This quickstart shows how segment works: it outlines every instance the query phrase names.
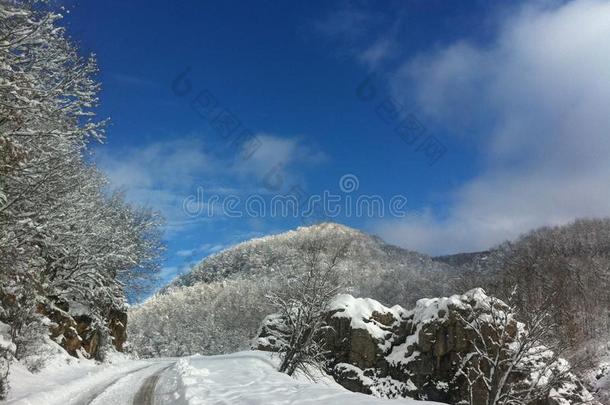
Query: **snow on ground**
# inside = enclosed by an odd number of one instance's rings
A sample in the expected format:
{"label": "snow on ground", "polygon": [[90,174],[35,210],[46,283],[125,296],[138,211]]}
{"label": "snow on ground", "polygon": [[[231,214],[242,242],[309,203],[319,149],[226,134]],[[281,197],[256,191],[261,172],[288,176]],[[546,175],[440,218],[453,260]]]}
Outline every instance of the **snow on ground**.
{"label": "snow on ground", "polygon": [[[91,398],[115,383],[127,381],[127,377],[141,370],[153,368],[150,372],[154,372],[154,367],[161,363],[168,364],[168,360],[145,361],[147,360],[135,361],[119,355],[111,359],[108,363],[98,364],[92,360],[76,359],[66,354],[65,356],[56,356],[40,373],[31,373],[23,366],[18,363],[12,364],[9,379],[11,389],[6,403],[13,405],[46,405],[87,404]],[[106,404],[111,402],[101,402]],[[133,388],[129,387],[127,391]]]}
{"label": "snow on ground", "polygon": [[315,383],[303,377],[294,378],[276,371],[274,360],[269,353],[251,351],[222,356],[194,356],[180,359],[173,368],[162,377],[157,388],[158,403],[165,404],[188,405],[218,404],[235,405],[276,405],[285,404],[298,405],[313,404],[336,405],[389,405],[393,404],[412,405],[434,404],[435,403],[405,399],[387,400],[349,391],[329,379]]}
{"label": "snow on ground", "polygon": [[595,393],[596,399],[605,404],[610,403],[610,354],[606,353],[606,354],[599,353],[596,363],[597,363],[595,367],[591,366],[589,370],[583,373],[583,378],[590,391]]}
{"label": "snow on ground", "polygon": [[224,356],[194,356],[176,359],[135,360],[119,359],[110,364],[97,365],[91,360],[74,360],[68,365],[65,358],[56,360],[39,373],[33,374],[18,365],[13,368],[11,378],[12,390],[7,405],[131,405],[147,383],[158,375],[158,379],[151,390],[155,405],[202,405],[206,404],[227,405],[301,405],[312,404],[335,405],[389,405],[393,404],[412,405],[428,405],[436,403],[404,399],[388,400],[348,391],[326,376],[314,382],[301,375],[294,378],[276,371],[277,359],[267,352],[246,351]]}

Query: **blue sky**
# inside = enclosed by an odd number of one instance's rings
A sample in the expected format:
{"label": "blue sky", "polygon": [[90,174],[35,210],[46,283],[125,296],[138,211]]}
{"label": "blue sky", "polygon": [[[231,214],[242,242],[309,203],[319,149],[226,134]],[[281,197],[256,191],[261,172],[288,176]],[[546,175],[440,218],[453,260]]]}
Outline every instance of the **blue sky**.
{"label": "blue sky", "polygon": [[[308,195],[377,195],[387,204],[396,194],[407,198],[405,215],[361,216],[342,214],[331,219],[376,234],[400,246],[433,254],[484,249],[540,225],[564,223],[579,216],[606,216],[610,210],[609,168],[610,88],[606,73],[610,71],[609,8],[606,2],[588,0],[516,2],[413,0],[390,2],[271,2],[267,1],[185,2],[147,1],[65,2],[65,25],[84,51],[97,54],[103,87],[99,116],[111,118],[106,144],[95,148],[95,159],[108,174],[113,186],[126,188],[130,200],[157,208],[166,216],[168,249],[163,279],[168,280],[211,253],[245,239],[298,227],[303,219],[277,216],[229,218],[221,207],[212,207],[213,215],[186,215],[184,199],[205,206],[211,196],[247,198],[258,194],[267,201],[275,195],[288,193],[296,186]],[[240,126],[226,139],[210,122],[219,111],[228,111]],[[213,96],[215,107],[204,116],[192,104],[201,93]],[[346,194],[339,184],[345,175],[357,180],[358,188]],[[396,128],[409,122],[410,140],[402,139]],[[247,130],[251,137],[234,143],[232,136]],[[243,150],[255,151],[245,160]],[[437,149],[425,149],[432,141]]]}

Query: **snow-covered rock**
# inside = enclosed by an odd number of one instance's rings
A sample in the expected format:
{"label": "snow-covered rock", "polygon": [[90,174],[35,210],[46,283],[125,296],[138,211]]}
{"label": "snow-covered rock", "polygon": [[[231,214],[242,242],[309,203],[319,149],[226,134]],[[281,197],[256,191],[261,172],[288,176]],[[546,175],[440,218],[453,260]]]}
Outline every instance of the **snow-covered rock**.
{"label": "snow-covered rock", "polygon": [[[94,358],[98,357],[102,332],[100,327],[94,325],[93,319],[87,309],[73,303],[71,307],[67,302],[49,302],[37,306],[37,312],[49,319],[49,327],[50,337],[59,344],[71,355],[75,357],[82,356]],[[113,308],[107,310],[106,325],[114,348],[119,351],[123,351],[123,347],[127,339],[126,327],[127,323],[127,312]]]}
{"label": "snow-covered rock", "polygon": [[[488,297],[482,289],[474,289],[464,294],[449,297],[419,300],[413,310],[406,310],[399,306],[387,307],[372,299],[356,298],[346,294],[339,295],[331,302],[326,318],[328,327],[320,338],[330,352],[329,370],[337,382],[350,390],[387,398],[406,397],[452,403],[458,403],[467,399],[469,386],[462,372],[465,359],[474,354],[479,346],[475,346],[477,335],[464,321],[475,316],[483,324],[489,322],[491,311],[505,311],[509,308],[502,301]],[[573,374],[564,372],[568,366],[564,360],[551,360],[552,352],[544,348],[536,351],[536,355],[525,356],[520,373],[511,374],[511,383],[516,385],[530,381],[546,381],[556,376],[561,376],[545,401],[535,405],[559,405],[592,401],[592,396]],[[259,348],[274,350],[274,331],[282,330],[281,319],[270,315],[261,329],[263,335],[257,340]],[[508,335],[514,337],[523,331],[524,325],[509,316],[506,328]],[[474,387],[474,403],[487,403],[483,398],[486,394]],[[494,329],[482,326],[490,341],[494,339]]]}

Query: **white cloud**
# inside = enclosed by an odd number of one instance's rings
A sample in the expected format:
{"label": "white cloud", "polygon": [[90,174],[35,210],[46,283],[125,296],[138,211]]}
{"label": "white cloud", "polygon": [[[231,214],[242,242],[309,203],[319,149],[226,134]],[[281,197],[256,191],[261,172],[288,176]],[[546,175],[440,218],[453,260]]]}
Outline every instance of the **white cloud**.
{"label": "white cloud", "polygon": [[[281,177],[286,181],[295,176],[302,169],[301,164],[315,164],[325,159],[325,155],[297,139],[265,134],[261,134],[257,136],[259,146],[247,160],[236,157],[222,157],[206,151],[204,139],[192,137],[177,138],[124,149],[118,152],[105,148],[100,149],[97,154],[97,161],[108,177],[112,187],[125,189],[129,200],[150,206],[161,211],[167,221],[169,231],[181,231],[192,225],[210,221],[215,218],[223,218],[219,213],[219,207],[211,207],[215,216],[208,216],[207,202],[212,195],[244,195],[262,190],[260,185],[276,166],[281,170]],[[194,204],[202,210],[196,211],[203,213],[194,218],[184,213],[183,204],[188,197],[189,210],[195,210]]]}
{"label": "white cloud", "polygon": [[[257,146],[254,152],[246,159],[238,159],[236,164],[231,168],[238,174],[248,176],[255,179],[257,183],[264,186],[276,183],[284,185],[296,183],[302,174],[303,166],[317,165],[327,160],[327,156],[316,148],[306,144],[299,138],[289,138],[266,134],[259,134],[256,141]],[[275,192],[275,187],[267,187],[268,191]],[[244,150],[250,150],[250,145],[244,145]]]}
{"label": "white cloud", "polygon": [[163,141],[126,149],[119,152],[110,152],[104,148],[98,155],[98,159],[111,181],[115,186],[133,189],[160,186],[174,188],[179,188],[192,182],[195,177],[215,169],[211,158],[204,152],[201,140],[194,138],[181,138],[169,141]]}
{"label": "white cloud", "polygon": [[184,250],[178,250],[176,253],[177,256],[182,257],[188,257],[192,256],[195,252],[195,250],[193,249],[188,249]]}
{"label": "white cloud", "polygon": [[[236,169],[244,173],[250,174],[254,173],[259,177],[265,176],[272,168],[278,165],[286,165],[291,163],[295,159],[298,146],[298,140],[287,138],[281,138],[270,135],[261,134],[257,136],[258,146],[254,153],[247,159],[242,159],[236,167]],[[249,145],[244,147],[248,149]]]}
{"label": "white cloud", "polygon": [[394,75],[393,87],[399,97],[414,88],[419,105],[429,119],[483,146],[483,172],[453,192],[453,207],[442,219],[429,210],[422,215],[401,220],[388,220],[377,225],[376,231],[391,242],[432,253],[483,249],[538,226],[565,223],[577,217],[610,215],[610,82],[610,3],[604,1],[582,0],[562,4],[527,6],[500,26],[496,40],[490,45],[481,45],[466,41],[459,41],[449,46],[411,59]]}
{"label": "white cloud", "polygon": [[[395,14],[386,14],[378,10],[374,3],[360,2],[344,2],[319,19],[315,21],[312,28],[314,33],[321,34],[323,39],[340,46],[334,48],[338,56],[356,57],[362,62],[372,67],[379,62],[398,50],[395,46],[393,39],[395,30],[399,26],[402,19]],[[371,36],[377,35],[382,32],[383,37],[369,46],[363,52],[363,47]],[[396,13],[401,14],[400,9],[396,8]]]}
{"label": "white cloud", "polygon": [[222,244],[207,245],[207,244],[201,247],[207,252],[214,253],[224,249],[226,246]]}
{"label": "white cloud", "polygon": [[190,192],[191,188],[217,170],[217,163],[204,150],[202,141],[196,138],[180,138],[169,141],[162,141],[136,147],[123,149],[119,152],[102,149],[98,151],[97,156],[98,163],[108,177],[112,187],[125,190],[129,200],[155,208],[162,212],[170,226],[185,223],[189,220],[182,210],[182,201]]}
{"label": "white cloud", "polygon": [[393,39],[388,36],[380,39],[375,42],[359,54],[360,61],[372,68],[375,69],[383,62],[387,59],[395,55],[397,51],[397,46]]}
{"label": "white cloud", "polygon": [[172,279],[175,277],[180,273],[180,269],[178,267],[174,266],[168,266],[162,268],[159,274],[159,279],[164,280]]}

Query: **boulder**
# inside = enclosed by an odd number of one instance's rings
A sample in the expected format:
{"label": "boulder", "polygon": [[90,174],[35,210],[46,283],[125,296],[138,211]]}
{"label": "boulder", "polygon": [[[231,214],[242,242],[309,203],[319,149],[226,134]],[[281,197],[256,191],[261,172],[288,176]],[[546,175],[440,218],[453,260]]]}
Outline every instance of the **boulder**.
{"label": "boulder", "polygon": [[265,317],[260,327],[256,338],[253,343],[253,347],[257,350],[275,352],[279,352],[286,344],[285,339],[288,335],[284,320],[279,314],[272,314]]}

